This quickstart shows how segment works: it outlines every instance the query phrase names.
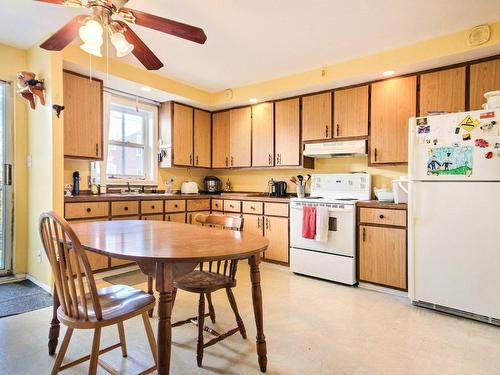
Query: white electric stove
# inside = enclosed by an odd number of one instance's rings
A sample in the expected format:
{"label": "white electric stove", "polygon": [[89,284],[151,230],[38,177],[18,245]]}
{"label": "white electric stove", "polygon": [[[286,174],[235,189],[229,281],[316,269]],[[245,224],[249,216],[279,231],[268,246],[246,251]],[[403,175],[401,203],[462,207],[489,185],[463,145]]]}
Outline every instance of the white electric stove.
{"label": "white electric stove", "polygon": [[[290,267],[292,272],[316,277],[354,286],[357,282],[356,273],[356,214],[355,203],[360,200],[369,200],[371,195],[371,175],[364,173],[353,173],[351,174],[316,174],[311,177],[311,193],[309,197],[301,198],[292,198],[290,204]],[[302,238],[302,211],[303,206],[324,206],[328,208],[329,214],[329,229],[327,241],[320,241]]]}

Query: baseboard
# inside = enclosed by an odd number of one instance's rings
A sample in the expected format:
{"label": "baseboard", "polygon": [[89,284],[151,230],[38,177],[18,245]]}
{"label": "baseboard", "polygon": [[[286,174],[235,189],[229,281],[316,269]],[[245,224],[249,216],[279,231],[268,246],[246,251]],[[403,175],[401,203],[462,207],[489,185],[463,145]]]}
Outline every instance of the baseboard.
{"label": "baseboard", "polygon": [[400,297],[402,297],[409,298],[408,293],[408,292],[403,291],[389,288],[378,285],[373,284],[364,282],[359,282],[358,288],[359,287],[360,288],[367,289],[375,291],[393,295]]}
{"label": "baseboard", "polygon": [[52,294],[52,292],[51,287],[44,283],[39,280],[31,275],[27,274],[26,277],[26,278],[49,293]]}
{"label": "baseboard", "polygon": [[6,276],[2,276],[0,279],[0,284],[3,284],[17,282],[22,281],[26,279],[26,274],[24,273],[16,273],[18,274],[14,274]]}

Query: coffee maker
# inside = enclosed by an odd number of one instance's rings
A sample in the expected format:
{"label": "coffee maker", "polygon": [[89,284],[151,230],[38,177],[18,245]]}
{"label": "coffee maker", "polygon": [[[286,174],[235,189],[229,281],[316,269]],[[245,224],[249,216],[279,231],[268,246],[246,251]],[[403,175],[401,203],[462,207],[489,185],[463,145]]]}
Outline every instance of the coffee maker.
{"label": "coffee maker", "polygon": [[219,194],[222,190],[222,183],[220,179],[215,176],[206,176],[204,179],[204,191],[207,193]]}
{"label": "coffee maker", "polygon": [[286,197],[287,195],[287,183],[284,181],[276,181],[274,184],[274,196],[279,197]]}

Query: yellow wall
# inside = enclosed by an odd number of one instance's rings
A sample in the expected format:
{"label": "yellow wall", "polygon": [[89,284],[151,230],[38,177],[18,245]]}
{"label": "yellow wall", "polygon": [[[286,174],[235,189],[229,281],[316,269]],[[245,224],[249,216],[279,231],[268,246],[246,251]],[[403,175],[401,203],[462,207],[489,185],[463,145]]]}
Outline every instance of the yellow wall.
{"label": "yellow wall", "polygon": [[27,270],[27,238],[26,234],[28,203],[27,200],[27,172],[26,161],[28,137],[27,134],[27,121],[26,104],[25,100],[15,93],[16,72],[26,69],[26,51],[0,44],[0,79],[7,81],[12,82],[13,86],[11,91],[13,120],[13,138],[14,148],[13,152],[14,176],[14,230],[13,247],[14,251],[13,258],[14,273],[25,273]]}
{"label": "yellow wall", "polygon": [[[57,118],[51,107],[54,103],[62,104],[62,58],[61,53],[50,53],[35,46],[27,52],[28,69],[37,73],[37,77],[45,79],[46,87],[46,106],[38,104],[36,109],[28,111],[28,122],[29,140],[28,153],[32,158],[32,164],[28,172],[28,202],[29,206],[28,223],[28,273],[49,286],[51,279],[51,273],[50,266],[46,257],[39,237],[38,226],[39,215],[44,211],[51,210],[62,213],[63,207],[63,171],[64,167],[62,147],[63,131],[63,120]],[[39,259],[39,254],[41,254],[41,263]]]}

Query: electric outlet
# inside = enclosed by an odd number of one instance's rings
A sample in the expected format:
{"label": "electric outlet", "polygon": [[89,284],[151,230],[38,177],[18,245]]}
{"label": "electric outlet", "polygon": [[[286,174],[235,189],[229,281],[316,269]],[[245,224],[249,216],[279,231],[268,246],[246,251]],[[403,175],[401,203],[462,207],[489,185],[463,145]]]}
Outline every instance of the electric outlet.
{"label": "electric outlet", "polygon": [[42,263],[42,252],[40,249],[37,254],[37,259],[38,263]]}
{"label": "electric outlet", "polygon": [[32,156],[31,154],[27,156],[27,166],[28,168],[32,167]]}

